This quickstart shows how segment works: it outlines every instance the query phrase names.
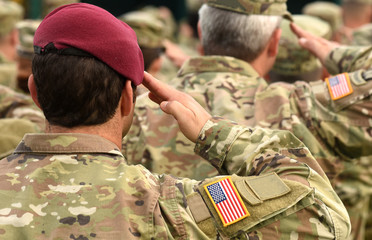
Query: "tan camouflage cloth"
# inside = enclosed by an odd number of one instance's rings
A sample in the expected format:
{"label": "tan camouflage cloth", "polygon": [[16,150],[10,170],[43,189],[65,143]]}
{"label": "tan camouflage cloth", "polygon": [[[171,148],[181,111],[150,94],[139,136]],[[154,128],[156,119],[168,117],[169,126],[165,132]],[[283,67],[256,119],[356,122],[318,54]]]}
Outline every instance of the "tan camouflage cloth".
{"label": "tan camouflage cloth", "polygon": [[6,86],[11,88],[14,89],[16,88],[17,74],[17,66],[16,62],[9,61],[4,55],[0,53],[0,85]]}
{"label": "tan camouflage cloth", "polygon": [[45,124],[44,120],[45,118],[43,114],[39,108],[35,105],[30,96],[24,94],[18,93],[11,89],[7,87],[0,85],[0,118],[11,118],[26,119],[31,121],[37,124],[41,128],[39,129],[44,129]]}
{"label": "tan camouflage cloth", "polygon": [[[335,101],[331,100],[327,85],[322,81],[310,84],[298,81],[294,85],[281,83],[273,84],[268,87],[263,78],[261,78],[248,63],[228,57],[209,56],[192,59],[183,66],[173,83],[179,82],[179,88],[192,96],[204,107],[214,115],[226,116],[248,126],[258,126],[291,130],[307,146],[338,190],[342,200],[353,206],[368,199],[372,192],[372,180],[370,159],[372,155],[371,116],[372,116],[370,71],[359,71],[349,74],[354,91],[351,95]],[[124,140],[124,149],[129,163],[141,163],[157,172],[165,172],[176,175],[181,174],[199,179],[216,173],[202,160],[195,156],[190,158],[190,153],[193,145],[181,135],[175,122],[152,105],[148,105],[145,100],[139,98],[136,112],[137,116],[128,136]],[[353,177],[343,178],[337,178],[339,174],[346,171],[353,164]],[[359,209],[355,213],[358,223],[363,212]],[[343,186],[349,189],[350,185],[354,186],[352,192],[345,190]],[[177,162],[179,159],[193,159],[188,161]],[[358,227],[363,229],[363,224]],[[349,202],[352,195],[353,200]]]}
{"label": "tan camouflage cloth", "polygon": [[218,239],[344,239],[349,235],[350,227],[347,213],[322,170],[308,150],[297,138],[287,131],[275,131],[259,128],[247,128],[219,118],[214,118],[205,123],[195,147],[195,152],[217,166],[220,171],[227,174],[249,215],[224,228],[205,187],[226,177],[220,176],[202,181],[154,174],[140,165],[128,165],[117,147],[111,142],[98,136],[83,134],[38,134],[26,135],[13,154],[7,158],[0,161],[0,239],[7,239]]}
{"label": "tan camouflage cloth", "polygon": [[0,153],[0,157],[4,157],[10,154],[15,148],[21,140],[25,133],[39,133],[45,130],[45,118],[41,110],[37,108],[30,97],[24,94],[18,93],[7,87],[0,85]]}
{"label": "tan camouflage cloth", "polygon": [[371,68],[372,64],[372,46],[341,46],[332,50],[332,52],[326,57],[325,65],[330,74],[337,74],[343,72],[349,72],[354,71],[360,69],[367,69]]}

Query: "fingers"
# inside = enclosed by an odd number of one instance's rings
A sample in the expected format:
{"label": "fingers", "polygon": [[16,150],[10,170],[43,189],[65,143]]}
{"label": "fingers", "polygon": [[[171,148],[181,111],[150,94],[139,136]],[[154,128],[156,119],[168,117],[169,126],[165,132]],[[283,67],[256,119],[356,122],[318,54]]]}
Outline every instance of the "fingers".
{"label": "fingers", "polygon": [[315,39],[318,38],[314,35],[304,30],[294,23],[290,23],[290,26],[292,31],[299,39],[302,38],[311,39]]}

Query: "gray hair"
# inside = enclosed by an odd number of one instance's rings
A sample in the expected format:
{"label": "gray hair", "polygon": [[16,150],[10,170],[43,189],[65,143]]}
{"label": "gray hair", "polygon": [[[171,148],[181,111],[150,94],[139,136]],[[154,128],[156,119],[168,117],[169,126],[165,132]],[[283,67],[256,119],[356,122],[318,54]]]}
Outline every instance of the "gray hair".
{"label": "gray hair", "polygon": [[254,15],[247,15],[215,8],[205,4],[199,9],[199,14],[202,36],[202,43],[205,55],[220,55],[233,57],[250,62],[256,59],[263,50],[267,44],[275,29],[279,28],[282,17],[278,16]]}

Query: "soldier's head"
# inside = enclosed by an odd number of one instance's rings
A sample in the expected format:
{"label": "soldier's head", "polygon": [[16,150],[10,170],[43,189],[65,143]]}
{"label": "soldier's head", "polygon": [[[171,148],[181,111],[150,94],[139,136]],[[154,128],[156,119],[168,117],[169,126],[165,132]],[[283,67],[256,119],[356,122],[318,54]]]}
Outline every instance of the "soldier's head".
{"label": "soldier's head", "polygon": [[23,15],[23,8],[15,2],[10,1],[0,0],[0,53],[4,54],[9,60],[15,60],[16,54],[16,47],[18,43],[18,32],[16,28],[16,24],[22,19]]}
{"label": "soldier's head", "polygon": [[[297,36],[290,30],[290,22],[284,19],[281,24],[282,34],[279,43],[279,51],[274,65],[270,72],[270,80],[274,82],[277,81],[293,82],[297,80],[314,81],[322,78],[323,68],[319,60],[312,54],[308,51],[304,49],[299,45]],[[293,15],[293,22],[308,32],[316,36],[321,37],[329,40],[331,36],[331,29],[328,23],[316,17],[305,15]]]}
{"label": "soldier's head", "polygon": [[144,66],[146,71],[153,75],[159,71],[161,67],[161,57],[165,50],[163,42],[165,38],[165,25],[163,21],[156,17],[154,13],[146,10],[140,10],[136,11],[129,12],[118,17],[121,20],[128,24],[135,32],[137,36],[138,42],[143,54],[144,60]]}
{"label": "soldier's head", "polygon": [[290,16],[286,10],[286,5],[285,1],[272,1],[260,0],[256,1],[248,0],[209,0],[203,5],[199,11],[200,27],[200,32],[203,49],[205,55],[218,55],[231,56],[249,62],[254,62],[269,45],[277,45],[273,39],[279,40],[280,34],[279,26],[283,16]]}
{"label": "soldier's head", "polygon": [[345,26],[353,29],[362,26],[362,25],[370,23],[372,19],[372,0],[342,0],[342,4],[341,4],[343,12],[343,21]]}
{"label": "soldier's head", "polygon": [[50,124],[70,128],[82,126],[98,125],[106,122],[114,116],[121,103],[125,102],[126,106],[121,110],[126,116],[132,114],[134,94],[133,89],[142,82],[144,71],[142,54],[137,42],[136,34],[129,26],[101,8],[88,4],[78,3],[63,6],[51,12],[41,23],[34,36],[34,46],[35,54],[32,65],[32,73],[29,80],[29,87],[31,95],[36,103],[40,106]]}

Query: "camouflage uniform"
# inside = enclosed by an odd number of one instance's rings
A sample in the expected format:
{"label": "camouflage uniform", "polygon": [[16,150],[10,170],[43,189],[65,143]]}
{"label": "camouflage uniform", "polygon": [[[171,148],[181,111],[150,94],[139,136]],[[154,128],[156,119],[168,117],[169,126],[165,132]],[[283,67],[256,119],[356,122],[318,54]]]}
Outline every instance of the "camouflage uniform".
{"label": "camouflage uniform", "polygon": [[358,46],[370,46],[372,42],[372,24],[367,24],[363,26],[358,28],[353,31],[353,39],[351,44],[349,45]]}
{"label": "camouflage uniform", "polygon": [[[270,72],[270,81],[280,81],[293,82],[299,79],[309,81],[319,80],[322,76],[322,66],[319,60],[315,56],[305,49],[304,49],[299,45],[297,36],[290,30],[290,22],[283,20],[280,25],[282,32],[279,44],[279,48],[275,63]],[[329,40],[331,36],[331,29],[328,23],[315,17],[304,15],[293,15],[293,21],[300,27],[316,36],[321,37]]]}
{"label": "camouflage uniform", "polygon": [[[13,2],[0,0],[0,39],[6,36],[13,31],[16,27],[16,23],[21,20],[23,12],[22,7],[16,3]],[[10,87],[14,89],[16,87],[17,67],[16,63],[9,60],[5,55],[0,52],[0,84]]]}
{"label": "camouflage uniform", "polygon": [[140,165],[128,165],[116,145],[98,136],[83,134],[58,134],[26,135],[14,154],[0,161],[0,193],[2,197],[0,204],[0,238],[5,239],[152,239],[233,239],[344,239],[348,236],[350,229],[347,213],[322,170],[302,143],[289,132],[265,130],[260,128],[252,129],[240,126],[225,120],[215,118],[207,121],[200,134],[195,147],[195,152],[217,167],[222,173],[229,174],[250,215],[226,227],[222,227],[222,221],[203,187],[213,181],[220,180],[221,176],[201,181],[154,174]]}
{"label": "camouflage uniform", "polygon": [[[184,64],[177,77],[173,82],[181,90],[186,92],[192,96],[204,107],[214,115],[220,115],[250,126],[258,126],[290,130],[308,147],[336,188],[342,199],[348,205],[350,213],[353,217],[355,239],[363,237],[363,231],[368,200],[371,194],[372,180],[370,159],[372,155],[371,143],[372,139],[371,128],[372,124],[371,115],[371,71],[358,71],[349,74],[354,93],[339,100],[332,101],[325,82],[315,82],[310,85],[303,82],[298,82],[292,85],[281,83],[273,84],[268,87],[265,82],[248,63],[228,57],[207,56],[193,59]],[[215,174],[212,168],[196,156],[190,157],[192,145],[186,138],[182,137],[176,124],[159,110],[139,99],[139,104],[136,112],[137,116],[129,133],[126,137],[123,149],[130,163],[142,163],[156,172],[162,172],[196,178],[201,178]],[[332,60],[338,55],[337,50],[332,52],[327,62],[332,68],[338,67],[337,71],[333,73],[351,72],[364,63],[367,68],[366,60],[359,56],[358,61],[351,63],[346,59],[332,66]]]}
{"label": "camouflage uniform", "polygon": [[337,74],[343,72],[349,72],[354,71],[360,69],[367,69],[371,68],[372,64],[372,47],[364,46],[341,46],[332,50],[331,52],[327,57],[325,61],[325,65],[330,74]]}
{"label": "camouflage uniform", "polygon": [[38,133],[43,131],[45,127],[44,116],[42,112],[38,109],[29,96],[18,93],[7,87],[0,85],[0,127],[1,131],[0,138],[0,156],[5,156],[10,154],[21,140],[25,133]]}
{"label": "camouflage uniform", "polygon": [[25,93],[29,93],[28,86],[28,78],[32,72],[31,71],[32,60],[34,53],[33,44],[33,40],[35,32],[37,28],[41,22],[41,20],[35,20],[27,19],[22,21],[17,24],[17,28],[19,32],[19,45],[17,46],[18,62],[17,88],[21,90]]}

